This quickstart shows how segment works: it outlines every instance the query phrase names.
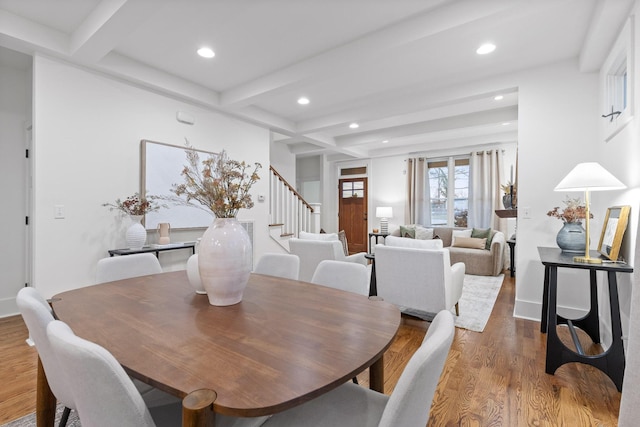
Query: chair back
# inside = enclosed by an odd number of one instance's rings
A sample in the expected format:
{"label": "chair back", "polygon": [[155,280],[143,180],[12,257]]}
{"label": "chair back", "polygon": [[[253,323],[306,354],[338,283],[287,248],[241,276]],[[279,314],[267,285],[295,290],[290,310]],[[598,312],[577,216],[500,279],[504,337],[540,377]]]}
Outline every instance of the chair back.
{"label": "chair back", "polygon": [[443,241],[440,239],[416,239],[399,237],[391,236],[386,236],[384,243],[386,246],[403,247],[409,247],[423,249],[443,249]]}
{"label": "chair back", "polygon": [[52,311],[48,303],[36,289],[29,287],[24,287],[18,293],[16,299],[17,304],[27,327],[29,331],[30,337],[34,343],[37,350],[51,390],[58,401],[68,408],[75,409],[74,399],[69,386],[56,358],[46,333],[46,329],[49,323],[55,320],[53,316]]}
{"label": "chair back", "polygon": [[152,253],[137,254],[113,257],[100,259],[97,264],[96,273],[96,282],[97,284],[141,276],[162,273],[162,269],[158,260]]}
{"label": "chair back", "polygon": [[376,244],[375,263],[377,294],[386,300],[399,306],[415,309],[429,313],[436,313],[443,309],[447,309],[448,291],[451,281],[451,267],[448,249],[423,249],[404,247],[396,247]]}
{"label": "chair back", "polygon": [[262,274],[296,280],[298,280],[300,264],[300,258],[296,255],[291,254],[267,253],[262,255],[255,266],[254,273]]}
{"label": "chair back", "polygon": [[431,404],[455,334],[454,318],[451,312],[445,310],[438,313],[433,320],[429,328],[421,346],[412,357],[401,375],[388,401],[381,418],[378,427],[398,427],[421,426],[427,425]]}
{"label": "chair back", "polygon": [[319,263],[324,260],[344,260],[345,258],[343,247],[339,240],[326,241],[306,239],[290,238],[289,243],[290,253],[298,256],[300,260],[299,280],[309,282],[312,278]]}
{"label": "chair back", "polygon": [[103,347],[76,336],[66,324],[60,321],[54,320],[47,326],[47,332],[52,348],[69,383],[76,402],[76,408],[83,427],[112,427],[130,426],[151,427],[156,425],[140,394],[117,360]]}
{"label": "chair back", "polygon": [[369,277],[367,269],[364,265],[350,262],[329,260],[324,260],[319,263],[310,283],[322,285],[362,295],[368,296],[369,292]]}

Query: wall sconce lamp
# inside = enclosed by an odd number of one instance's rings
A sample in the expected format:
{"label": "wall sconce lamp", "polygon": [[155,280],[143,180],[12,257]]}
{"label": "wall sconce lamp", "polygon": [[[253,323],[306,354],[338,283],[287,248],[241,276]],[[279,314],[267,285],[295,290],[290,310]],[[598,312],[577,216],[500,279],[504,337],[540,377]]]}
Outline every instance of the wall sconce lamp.
{"label": "wall sconce lamp", "polygon": [[392,207],[376,207],[376,217],[380,219],[380,232],[383,234],[388,234],[388,218],[393,217],[393,212]]}
{"label": "wall sconce lamp", "polygon": [[600,263],[603,261],[598,258],[591,258],[589,254],[590,232],[590,206],[589,195],[590,191],[602,191],[622,189],[627,187],[597,162],[587,162],[576,165],[563,179],[554,189],[554,191],[585,191],[585,203],[586,213],[585,222],[586,238],[585,255],[573,257],[574,262],[591,263]]}

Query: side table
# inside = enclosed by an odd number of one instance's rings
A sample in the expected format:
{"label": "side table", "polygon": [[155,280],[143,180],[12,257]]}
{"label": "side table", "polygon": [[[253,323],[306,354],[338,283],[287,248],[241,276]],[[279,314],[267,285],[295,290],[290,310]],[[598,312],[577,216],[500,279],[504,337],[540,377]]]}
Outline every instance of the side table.
{"label": "side table", "polygon": [[373,246],[371,244],[371,238],[374,237],[375,237],[375,244],[378,244],[378,240],[381,236],[383,238],[383,242],[389,234],[390,233],[376,233],[370,232],[369,235],[369,253],[372,253]]}
{"label": "side table", "polygon": [[[579,362],[596,367],[612,379],[618,390],[621,391],[625,366],[625,358],[623,344],[617,284],[617,273],[633,273],[633,268],[625,263],[615,263],[607,262],[600,264],[579,263],[573,261],[573,254],[565,253],[558,248],[538,247],[541,261],[545,268],[541,325],[541,332],[547,334],[546,373],[553,374],[563,364],[573,362]],[[579,319],[567,319],[557,314],[557,268],[568,268],[589,270],[590,276],[590,309],[587,315]],[[597,271],[603,271],[607,274],[611,320],[612,344],[606,351],[597,355],[585,355],[575,330],[576,326],[586,332],[595,344],[600,342],[600,336],[597,291]],[[576,350],[570,349],[559,339],[556,328],[558,324],[567,324]],[[598,258],[600,254],[592,250],[589,255],[594,258]]]}
{"label": "side table", "polygon": [[505,242],[509,245],[510,251],[510,277],[515,277],[515,252],[516,240],[514,239],[509,239]]}
{"label": "side table", "polygon": [[375,261],[375,254],[365,254],[365,258],[372,261],[371,262],[372,266],[371,271],[370,283],[369,296],[377,296],[377,284],[376,280]]}
{"label": "side table", "polygon": [[115,255],[129,255],[134,254],[154,252],[157,258],[159,256],[159,252],[182,249],[191,249],[193,255],[195,252],[195,248],[196,242],[185,242],[183,243],[176,243],[164,245],[153,245],[145,246],[141,248],[137,249],[131,249],[127,248],[123,249],[117,249],[107,250],[111,258]]}

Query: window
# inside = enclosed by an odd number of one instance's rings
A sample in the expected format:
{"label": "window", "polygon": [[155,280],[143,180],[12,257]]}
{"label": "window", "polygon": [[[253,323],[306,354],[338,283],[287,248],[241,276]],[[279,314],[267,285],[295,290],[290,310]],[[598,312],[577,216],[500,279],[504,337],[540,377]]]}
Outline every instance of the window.
{"label": "window", "polygon": [[428,162],[428,181],[431,222],[432,225],[452,225],[460,227],[466,227],[467,223],[469,203],[468,199],[469,191],[469,158],[451,158]]}
{"label": "window", "polygon": [[342,198],[360,198],[364,197],[364,181],[347,181],[342,183],[342,188],[341,190],[342,194]]}

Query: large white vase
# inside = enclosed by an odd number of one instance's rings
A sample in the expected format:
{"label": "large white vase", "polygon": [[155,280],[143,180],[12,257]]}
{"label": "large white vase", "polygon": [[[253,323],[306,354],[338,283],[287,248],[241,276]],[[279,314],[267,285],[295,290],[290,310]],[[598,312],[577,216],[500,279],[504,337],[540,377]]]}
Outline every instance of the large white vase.
{"label": "large white vase", "polygon": [[141,223],[143,215],[129,215],[130,219],[132,223],[129,227],[126,232],[126,244],[129,249],[139,249],[143,247],[146,242],[147,237],[147,233],[145,227]]}
{"label": "large white vase", "polygon": [[242,300],[243,292],[247,284],[251,269],[251,258],[252,248],[249,236],[246,231],[235,218],[217,218],[205,232],[200,243],[198,251],[198,266],[202,285],[206,291],[210,304],[217,306],[226,306],[238,303]]}

